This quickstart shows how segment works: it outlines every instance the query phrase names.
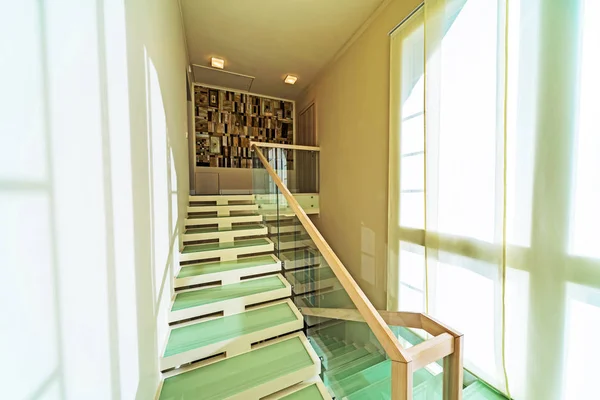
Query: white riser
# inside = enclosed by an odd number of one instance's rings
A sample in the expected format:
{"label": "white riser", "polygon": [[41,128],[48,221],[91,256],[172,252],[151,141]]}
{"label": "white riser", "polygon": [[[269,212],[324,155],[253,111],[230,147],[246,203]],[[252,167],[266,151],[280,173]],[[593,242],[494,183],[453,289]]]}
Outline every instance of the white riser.
{"label": "white riser", "polygon": [[316,383],[316,385],[319,391],[324,400],[331,400],[331,397],[321,379],[317,376],[306,381],[285,389],[272,395],[265,397],[260,400],[278,400],[301,390]]}
{"label": "white riser", "polygon": [[[279,273],[277,276],[286,287],[268,292],[259,293],[243,297],[226,300],[212,303],[201,306],[175,311],[169,312],[169,323],[171,323],[187,319],[201,316],[222,311],[225,317],[226,316],[244,312],[247,306],[291,296],[291,286]],[[188,291],[203,290],[202,288],[194,289],[178,292],[183,293]]]}
{"label": "white riser", "polygon": [[187,253],[180,253],[180,262],[191,261],[200,261],[214,258],[218,258],[222,261],[236,260],[240,255],[247,255],[266,252],[270,252],[274,251],[274,244],[269,239],[265,239],[269,242],[262,245],[244,247],[225,249],[219,249],[207,251]]}
{"label": "white riser", "polygon": [[183,235],[183,242],[217,239],[221,242],[230,242],[237,238],[245,237],[250,236],[258,236],[267,235],[267,226],[261,226],[260,229],[255,228],[253,229],[236,230],[215,232],[200,233],[188,234],[187,233]]}
{"label": "white riser", "polygon": [[[303,333],[299,332],[263,343],[252,346],[252,350],[273,344],[295,337],[300,337],[301,340],[312,360],[313,364],[300,370],[298,370],[285,376],[270,381],[228,398],[237,400],[260,399],[266,396],[273,394],[290,387],[299,382],[310,380],[321,373],[321,362],[314,350]],[[215,363],[223,360],[223,358],[217,358],[195,363],[192,365],[170,371],[162,374],[164,379]],[[159,394],[161,387],[158,387]]]}
{"label": "white riser", "polygon": [[241,216],[218,217],[198,218],[185,218],[185,227],[195,226],[210,225],[216,224],[220,227],[231,227],[232,223],[243,223],[262,222],[263,220],[262,215],[245,215]]}
{"label": "white riser", "polygon": [[203,213],[216,212],[220,216],[229,216],[231,212],[248,211],[254,211],[258,210],[258,205],[254,204],[245,204],[243,205],[226,205],[190,206],[189,205],[187,209],[188,213]]}
{"label": "white riser", "polygon": [[217,205],[223,205],[228,204],[233,201],[250,201],[255,202],[255,195],[189,195],[189,202],[216,202]]}
{"label": "white riser", "polygon": [[256,308],[261,308],[284,302],[288,303],[296,316],[295,320],[290,322],[251,333],[230,339],[168,357],[161,357],[161,371],[168,369],[213,355],[225,352],[227,357],[232,357],[246,352],[251,350],[251,344],[256,342],[265,340],[291,332],[298,330],[303,328],[303,317],[293,304],[289,298],[281,301],[263,305]]}
{"label": "white riser", "polygon": [[[273,272],[279,272],[281,269],[281,262],[274,255],[270,255],[273,259],[272,263],[249,268],[244,268],[223,272],[214,273],[175,279],[175,288],[179,288],[189,286],[220,281],[224,284],[238,282],[242,277],[246,277]],[[189,266],[184,266],[181,268],[186,268]]]}

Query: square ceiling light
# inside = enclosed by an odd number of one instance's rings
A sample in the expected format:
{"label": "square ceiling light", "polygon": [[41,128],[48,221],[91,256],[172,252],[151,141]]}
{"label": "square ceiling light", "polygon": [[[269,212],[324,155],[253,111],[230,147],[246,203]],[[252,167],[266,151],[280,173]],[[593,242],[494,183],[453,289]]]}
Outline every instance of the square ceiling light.
{"label": "square ceiling light", "polygon": [[214,68],[223,69],[224,67],[224,60],[219,58],[213,57],[211,59],[211,66]]}
{"label": "square ceiling light", "polygon": [[286,84],[290,84],[292,85],[296,83],[297,77],[292,75],[286,75],[284,81]]}

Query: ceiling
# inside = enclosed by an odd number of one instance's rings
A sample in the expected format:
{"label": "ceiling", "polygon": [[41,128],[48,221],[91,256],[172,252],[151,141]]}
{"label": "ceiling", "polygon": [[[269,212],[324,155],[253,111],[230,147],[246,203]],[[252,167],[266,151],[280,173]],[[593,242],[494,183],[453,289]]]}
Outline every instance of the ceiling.
{"label": "ceiling", "polygon": [[[296,99],[315,77],[381,4],[385,0],[181,0],[190,63],[209,66],[210,57],[215,56],[225,59],[225,70],[255,77],[250,92],[284,98]],[[298,79],[295,85],[283,84],[285,74],[297,75]]]}

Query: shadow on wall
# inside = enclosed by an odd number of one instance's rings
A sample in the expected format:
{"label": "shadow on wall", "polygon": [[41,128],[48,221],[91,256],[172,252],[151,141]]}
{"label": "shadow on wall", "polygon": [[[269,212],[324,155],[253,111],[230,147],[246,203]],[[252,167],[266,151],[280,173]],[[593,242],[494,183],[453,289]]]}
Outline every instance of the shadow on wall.
{"label": "shadow on wall", "polygon": [[[3,287],[0,293],[0,314],[11,323],[0,328],[0,339],[6,346],[0,373],[3,378],[3,397],[14,399],[111,399],[153,398],[159,379],[157,357],[162,348],[167,328],[166,315],[173,290],[171,284],[180,246],[179,232],[187,201],[188,170],[186,132],[185,59],[168,43],[181,38],[179,25],[171,33],[167,23],[158,26],[151,21],[178,14],[176,2],[110,0],[49,2],[30,0],[0,6],[0,51],[4,56],[0,61],[0,193],[0,259]],[[164,56],[170,50],[174,57]]]}

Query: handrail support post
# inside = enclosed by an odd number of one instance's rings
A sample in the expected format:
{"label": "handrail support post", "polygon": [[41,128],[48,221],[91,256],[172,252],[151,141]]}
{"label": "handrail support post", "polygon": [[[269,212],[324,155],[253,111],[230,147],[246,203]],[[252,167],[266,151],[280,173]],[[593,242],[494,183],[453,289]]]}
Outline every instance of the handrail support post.
{"label": "handrail support post", "polygon": [[412,400],[413,396],[413,373],[412,362],[406,362],[392,361],[392,378],[391,382],[392,386],[391,390],[392,396],[392,400]]}
{"label": "handrail support post", "polygon": [[443,400],[462,400],[463,384],[463,335],[454,338],[454,349],[453,353],[445,357],[443,363],[444,376],[443,377]]}

